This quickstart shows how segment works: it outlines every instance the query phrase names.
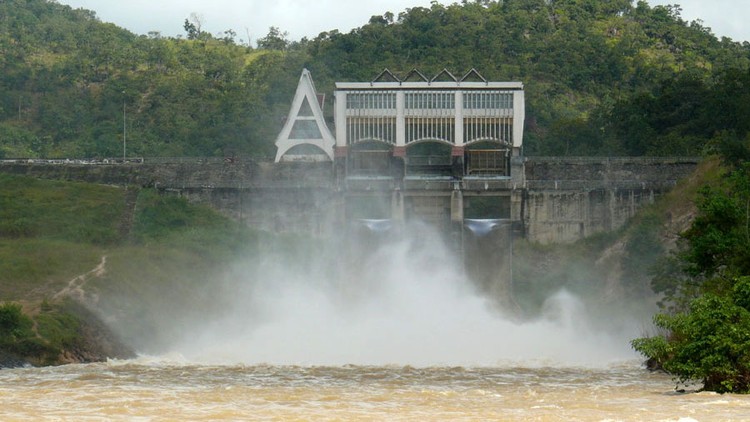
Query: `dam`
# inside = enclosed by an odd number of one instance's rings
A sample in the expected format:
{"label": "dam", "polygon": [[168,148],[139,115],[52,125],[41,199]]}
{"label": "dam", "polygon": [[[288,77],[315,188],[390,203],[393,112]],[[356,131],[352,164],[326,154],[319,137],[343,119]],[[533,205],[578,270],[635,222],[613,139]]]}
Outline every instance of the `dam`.
{"label": "dam", "polygon": [[[495,230],[509,231],[505,237],[520,236],[539,242],[570,242],[599,232],[617,229],[643,204],[650,203],[693,169],[698,160],[690,158],[664,159],[600,158],[525,158],[523,154],[523,133],[525,117],[525,96],[522,82],[489,82],[475,68],[458,77],[446,69],[430,78],[415,68],[400,78],[386,68],[370,82],[336,82],[333,105],[333,130],[329,129],[324,113],[325,95],[317,92],[310,73],[305,68],[302,72],[285,124],[276,140],[276,166],[326,166],[331,173],[327,177],[336,195],[323,201],[334,204],[333,210],[318,212],[319,216],[335,216],[333,221],[390,220],[396,223],[412,220],[426,221],[456,239],[474,238],[479,232],[473,229],[482,221]],[[296,179],[308,179],[308,174],[298,174]]]}
{"label": "dam", "polygon": [[[480,223],[504,232],[503,236],[522,237],[538,243],[570,243],[594,234],[619,229],[637,210],[671,189],[681,179],[691,174],[701,159],[693,157],[531,157],[523,155],[524,90],[520,82],[489,82],[473,69],[458,78],[446,70],[430,79],[416,69],[399,78],[386,69],[372,81],[338,83],[332,105],[316,90],[309,71],[303,71],[285,123],[276,140],[277,154],[273,162],[240,157],[148,157],[124,160],[0,160],[0,172],[36,177],[155,188],[164,194],[179,195],[192,202],[206,204],[232,218],[261,230],[330,236],[347,229],[352,221],[390,220],[396,225],[409,220],[425,221],[451,236],[453,242],[485,232]],[[334,131],[329,129],[324,110],[327,104],[333,107]]]}
{"label": "dam", "polygon": [[297,233],[317,237],[347,239],[341,242],[337,254],[357,253],[358,249],[382,245],[404,233],[404,228],[415,222],[431,227],[463,262],[464,271],[480,287],[512,308],[512,241],[520,237],[536,243],[567,243],[622,227],[640,208],[655,201],[696,168],[700,159],[688,157],[527,157],[523,155],[524,90],[520,82],[488,82],[474,69],[459,78],[446,70],[429,79],[416,69],[400,79],[386,69],[370,82],[337,83],[333,105],[334,131],[330,130],[324,112],[325,96],[316,91],[309,71],[303,70],[286,120],[276,140],[277,152],[274,161],[259,161],[244,157],[155,157],[97,160],[1,160],[0,172],[27,176],[156,189],[160,194],[181,196],[194,203],[205,204],[248,226],[273,233]]}

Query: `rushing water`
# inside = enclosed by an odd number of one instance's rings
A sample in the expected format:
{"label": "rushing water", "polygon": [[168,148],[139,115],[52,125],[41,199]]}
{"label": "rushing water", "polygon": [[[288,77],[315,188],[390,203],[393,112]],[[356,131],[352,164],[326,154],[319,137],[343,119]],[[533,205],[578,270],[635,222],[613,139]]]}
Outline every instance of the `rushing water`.
{"label": "rushing water", "polygon": [[[349,256],[363,258],[342,270],[344,284],[336,284],[329,272],[297,268],[284,257],[261,259],[259,265],[231,273],[227,280],[215,279],[211,285],[228,297],[219,297],[224,308],[219,315],[202,313],[183,306],[186,320],[159,313],[156,322],[164,322],[150,337],[146,331],[130,337],[147,351],[154,341],[179,358],[150,358],[94,364],[0,370],[0,420],[322,420],[499,421],[734,420],[750,420],[750,397],[704,393],[677,393],[669,376],[645,371],[627,342],[642,333],[644,315],[592,314],[587,302],[563,290],[547,299],[539,317],[528,319],[509,318],[468,281],[450,250],[428,233],[424,232],[389,243],[387,237],[370,236],[363,254],[350,251]],[[126,328],[139,326],[124,319],[112,326],[127,334]],[[179,314],[177,306],[164,306]]]}
{"label": "rushing water", "polygon": [[431,367],[421,368],[406,366],[211,366],[140,359],[134,361],[42,368],[0,370],[0,420],[335,420],[544,421],[572,420],[583,421],[692,421],[737,421],[750,419],[750,397],[708,393],[677,393],[669,376],[647,371],[634,361],[598,369],[567,367]]}

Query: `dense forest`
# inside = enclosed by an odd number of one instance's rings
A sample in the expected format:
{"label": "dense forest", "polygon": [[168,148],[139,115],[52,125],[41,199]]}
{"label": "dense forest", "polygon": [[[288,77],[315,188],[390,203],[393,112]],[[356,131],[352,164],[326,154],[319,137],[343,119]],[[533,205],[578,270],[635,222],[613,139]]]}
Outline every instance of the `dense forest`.
{"label": "dense forest", "polygon": [[[717,38],[699,22],[684,22],[677,6],[649,6],[646,2],[626,0],[466,0],[446,6],[433,2],[429,8],[416,7],[375,17],[347,34],[334,29],[310,39],[290,41],[281,28],[271,27],[267,35],[250,44],[239,42],[233,29],[216,35],[204,32],[195,17],[184,19],[185,36],[137,35],[98,20],[94,12],[61,5],[49,0],[4,0],[0,5],[0,157],[71,157],[82,158],[120,156],[125,134],[128,156],[219,156],[233,153],[265,159],[274,153],[273,141],[286,114],[301,68],[310,68],[319,90],[330,94],[334,81],[370,80],[385,68],[402,75],[415,68],[430,76],[445,68],[458,75],[474,67],[488,79],[523,81],[527,92],[526,155],[700,155],[728,142],[743,142],[750,127],[750,73],[750,44]],[[325,112],[331,113],[330,95]]]}

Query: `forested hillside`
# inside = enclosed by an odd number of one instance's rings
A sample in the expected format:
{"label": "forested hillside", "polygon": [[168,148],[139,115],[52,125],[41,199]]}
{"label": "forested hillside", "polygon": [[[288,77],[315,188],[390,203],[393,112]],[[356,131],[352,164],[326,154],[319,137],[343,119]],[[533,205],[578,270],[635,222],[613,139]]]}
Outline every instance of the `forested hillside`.
{"label": "forested hillside", "polygon": [[[363,19],[363,26],[345,34],[333,29],[312,39],[289,42],[282,29],[273,28],[252,46],[238,43],[232,30],[210,35],[186,18],[184,37],[168,38],[156,33],[137,35],[97,19],[94,12],[77,10],[46,0],[6,0],[0,3],[0,157],[120,157],[125,129],[129,156],[172,156],[244,154],[266,159],[274,152],[273,141],[285,115],[302,67],[310,68],[319,90],[330,94],[335,81],[372,80],[384,67],[401,76],[415,67],[430,76],[445,68],[459,76],[474,67],[489,80],[516,80],[524,82],[527,93],[526,155],[698,155],[729,142],[745,142],[750,123],[746,109],[750,103],[750,44],[715,38],[707,27],[681,20],[678,7],[651,6],[626,0],[473,0],[445,6],[434,2],[429,8],[416,7]],[[331,113],[331,95],[325,111]]]}

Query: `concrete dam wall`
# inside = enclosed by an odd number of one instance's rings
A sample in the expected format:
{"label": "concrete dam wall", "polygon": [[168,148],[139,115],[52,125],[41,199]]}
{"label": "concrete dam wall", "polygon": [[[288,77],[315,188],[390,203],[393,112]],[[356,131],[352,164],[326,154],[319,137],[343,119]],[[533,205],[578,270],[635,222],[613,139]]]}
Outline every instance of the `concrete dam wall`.
{"label": "concrete dam wall", "polygon": [[598,232],[617,230],[643,206],[651,203],[659,196],[667,192],[676,185],[679,180],[688,176],[696,169],[699,160],[690,158],[529,158],[525,163],[524,208],[521,212],[527,239],[544,243],[572,242]]}
{"label": "concrete dam wall", "polygon": [[571,242],[599,232],[617,230],[640,208],[671,189],[678,181],[694,171],[700,160],[692,158],[598,158],[525,157],[518,159],[514,166],[517,170],[512,178],[477,180],[384,182],[379,178],[350,180],[337,174],[332,163],[273,163],[237,160],[188,158],[178,159],[147,159],[124,163],[86,162],[81,161],[7,160],[0,162],[0,172],[34,177],[118,185],[132,185],[155,188],[164,194],[183,196],[192,202],[209,205],[226,215],[253,227],[274,232],[301,232],[323,237],[340,231],[354,214],[351,204],[363,203],[367,209],[378,208],[369,204],[381,204],[386,211],[403,202],[401,213],[408,219],[424,217],[437,221],[455,214],[456,191],[460,191],[465,199],[460,202],[461,213],[489,198],[499,218],[512,219],[517,234],[540,243],[560,243]]}

